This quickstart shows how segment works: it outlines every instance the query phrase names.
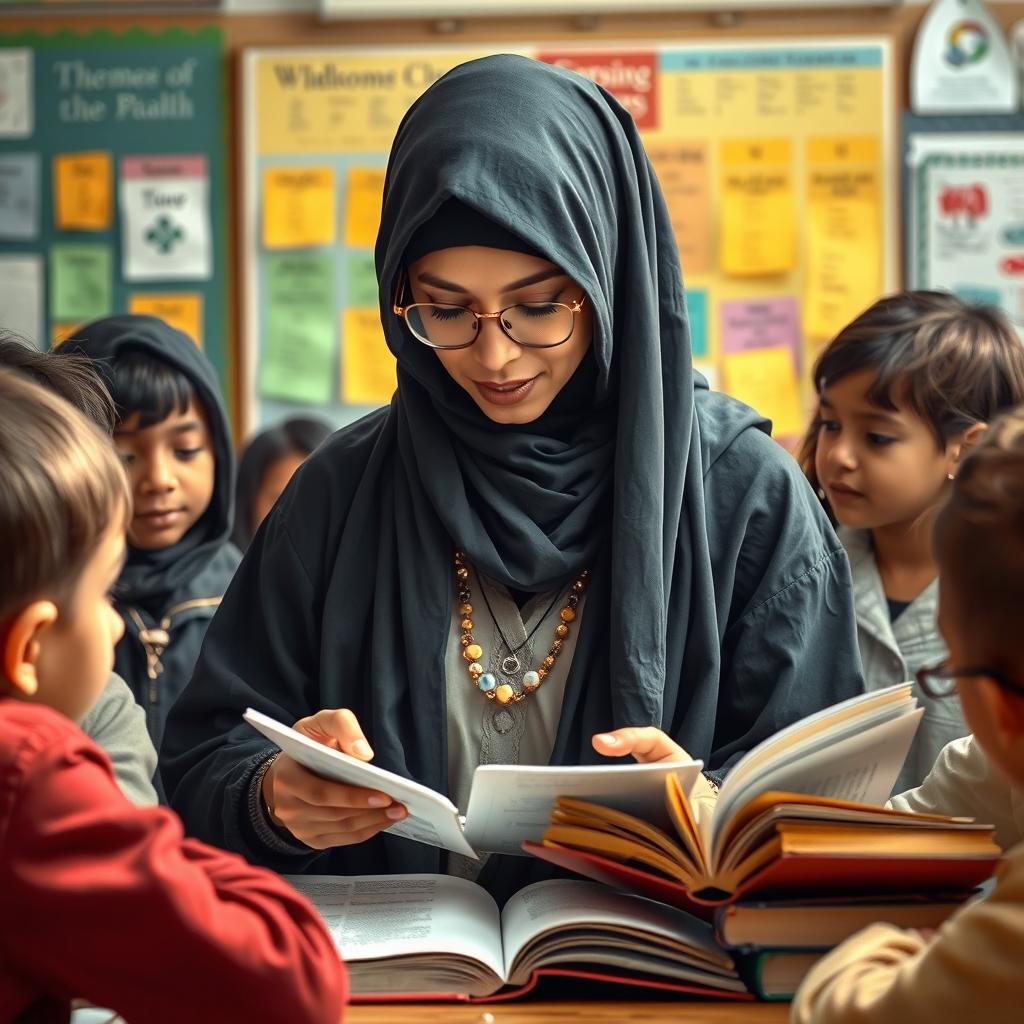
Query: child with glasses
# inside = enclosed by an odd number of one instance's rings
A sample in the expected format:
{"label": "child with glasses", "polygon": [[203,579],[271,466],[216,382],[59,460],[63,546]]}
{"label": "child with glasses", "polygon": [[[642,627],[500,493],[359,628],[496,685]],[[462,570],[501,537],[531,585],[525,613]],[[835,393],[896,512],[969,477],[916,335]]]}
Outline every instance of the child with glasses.
{"label": "child with glasses", "polygon": [[[1024,788],[1024,473],[1024,408],[1018,408],[994,425],[960,469],[949,500],[937,518],[933,541],[940,571],[939,624],[950,655],[942,668],[918,674],[924,691],[939,700],[950,700],[955,691],[974,738],[963,743],[964,756],[940,760],[935,771],[943,774],[965,760],[986,765],[955,810],[986,817],[992,807],[1020,809]],[[991,896],[958,912],[935,935],[876,924],[852,937],[817,964],[798,991],[790,1019],[796,1024],[897,1024],[1021,1020],[1024,995],[1024,843],[1007,852]],[[949,814],[952,808],[939,801],[937,809]]]}
{"label": "child with glasses", "polygon": [[[998,310],[971,306],[949,293],[913,291],[882,298],[843,329],[819,356],[812,375],[819,395],[819,409],[799,453],[802,466],[834,521],[851,562],[859,646],[867,690],[880,689],[913,678],[917,669],[940,662],[946,651],[936,626],[937,570],[930,544],[931,524],[963,457],[989,421],[1001,410],[1024,401],[1024,348],[1007,320]],[[898,793],[920,784],[944,746],[969,731],[955,703],[920,695],[925,714],[894,791]]]}

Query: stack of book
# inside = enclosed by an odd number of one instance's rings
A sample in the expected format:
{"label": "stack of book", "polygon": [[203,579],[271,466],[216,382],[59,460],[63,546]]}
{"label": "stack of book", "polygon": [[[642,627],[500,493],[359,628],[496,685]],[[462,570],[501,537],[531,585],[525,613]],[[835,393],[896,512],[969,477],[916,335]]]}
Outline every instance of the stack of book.
{"label": "stack of book", "polygon": [[615,888],[641,895],[713,922],[718,945],[732,952],[748,988],[761,998],[788,998],[816,959],[865,925],[876,922],[935,929],[993,873],[1000,855],[991,826],[963,818],[903,813],[883,807],[911,741],[921,712],[908,684],[858,697],[794,724],[753,749],[732,768],[715,798],[690,799],[678,777],[666,777],[662,814],[640,818],[600,802],[558,797],[542,841],[523,844],[530,854]]}
{"label": "stack of book", "polygon": [[722,999],[786,998],[821,953],[866,924],[884,920],[907,927],[936,927],[993,872],[1000,856],[991,827],[967,819],[902,813],[883,808],[922,716],[908,684],[858,697],[798,722],[753,749],[733,766],[715,798],[692,798],[701,762],[570,767],[484,766],[476,770],[465,818],[444,796],[416,783],[327,748],[250,709],[245,718],[285,751],[321,777],[385,792],[410,811],[390,832],[471,858],[485,852],[532,855],[588,879],[558,878],[525,887],[500,910],[486,891],[470,881],[446,875],[304,876],[291,879],[320,909],[348,966],[353,995],[361,1000],[508,999],[528,991],[547,978],[569,978]]}

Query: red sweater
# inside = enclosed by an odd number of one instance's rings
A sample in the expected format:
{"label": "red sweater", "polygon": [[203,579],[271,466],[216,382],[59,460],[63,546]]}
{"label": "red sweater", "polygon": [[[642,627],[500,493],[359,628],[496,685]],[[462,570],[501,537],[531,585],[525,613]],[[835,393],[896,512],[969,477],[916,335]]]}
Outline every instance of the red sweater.
{"label": "red sweater", "polygon": [[276,875],[183,835],[179,819],[164,807],[137,809],[120,794],[107,756],[70,721],[49,708],[0,698],[0,1020],[67,1021],[70,1000],[77,996],[120,1012],[129,1022],[218,1022],[248,1020],[338,1024],[347,991],[345,971],[332,940],[314,909]]}

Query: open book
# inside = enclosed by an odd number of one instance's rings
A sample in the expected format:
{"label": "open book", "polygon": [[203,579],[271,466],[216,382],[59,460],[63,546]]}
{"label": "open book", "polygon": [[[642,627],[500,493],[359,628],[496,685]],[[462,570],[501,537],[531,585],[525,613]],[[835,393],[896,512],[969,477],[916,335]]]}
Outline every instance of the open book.
{"label": "open book", "polygon": [[249,708],[244,715],[245,720],[303,766],[319,776],[349,785],[382,791],[406,807],[409,816],[386,831],[473,858],[481,851],[522,855],[523,840],[541,840],[557,797],[564,795],[597,802],[643,819],[663,821],[665,780],[672,777],[681,792],[688,793],[701,772],[701,761],[666,764],[617,764],[571,767],[508,765],[485,765],[475,770],[465,819],[446,796],[404,777],[359,760],[317,742],[266,715]]}
{"label": "open book", "polygon": [[328,926],[347,966],[352,993],[358,998],[417,996],[461,998],[508,997],[533,987],[540,974],[549,973],[734,998],[748,997],[730,955],[716,946],[710,926],[678,910],[578,880],[550,880],[529,885],[510,899],[501,912],[485,889],[464,879],[442,875],[382,875],[374,876],[289,876],[288,880],[315,905]]}
{"label": "open book", "polygon": [[664,809],[672,827],[592,801],[560,796],[541,844],[526,843],[527,852],[590,877],[680,905],[725,903],[748,891],[807,892],[967,890],[991,873],[999,856],[990,828],[967,819],[903,813],[882,808],[908,751],[921,715],[909,683],[855,697],[795,723],[748,752],[730,771],[716,798],[691,799],[672,776],[665,780]]}

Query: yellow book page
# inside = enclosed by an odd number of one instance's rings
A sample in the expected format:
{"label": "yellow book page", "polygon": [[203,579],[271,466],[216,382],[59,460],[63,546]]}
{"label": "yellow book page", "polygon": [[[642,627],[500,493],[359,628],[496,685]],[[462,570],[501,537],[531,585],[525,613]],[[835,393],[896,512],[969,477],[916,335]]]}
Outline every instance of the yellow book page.
{"label": "yellow book page", "polygon": [[[666,778],[666,804],[671,819],[694,864],[698,866],[700,873],[706,876],[709,872],[708,859],[705,852],[707,848],[702,833],[700,822],[678,780],[675,776],[669,774]],[[714,806],[704,808],[708,819]]]}
{"label": "yellow book page", "polygon": [[852,825],[822,826],[812,822],[780,822],[777,827],[786,854],[821,854],[834,855],[845,854],[867,858],[878,856],[931,857],[954,857],[1000,856],[1001,850],[988,834],[981,832],[962,832]]}
{"label": "yellow book page", "polygon": [[646,844],[630,841],[608,832],[560,825],[551,825],[545,830],[543,841],[582,851],[593,853],[622,863],[633,862],[652,868],[665,876],[691,888],[699,881],[694,874],[686,870],[678,863],[660,854]]}
{"label": "yellow book page", "polygon": [[574,801],[570,798],[560,798],[551,815],[551,824],[566,825],[610,832],[631,841],[644,843],[688,869],[692,866],[687,863],[685,854],[673,840],[656,827],[622,812],[596,805],[589,805],[582,801]]}

